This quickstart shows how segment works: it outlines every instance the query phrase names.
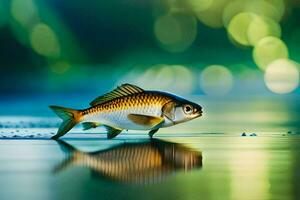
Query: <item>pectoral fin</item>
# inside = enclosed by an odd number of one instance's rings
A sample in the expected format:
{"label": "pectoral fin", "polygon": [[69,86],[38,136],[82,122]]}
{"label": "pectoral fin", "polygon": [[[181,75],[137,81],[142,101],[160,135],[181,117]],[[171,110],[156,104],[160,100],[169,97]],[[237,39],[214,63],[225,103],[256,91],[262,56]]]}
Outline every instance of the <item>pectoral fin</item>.
{"label": "pectoral fin", "polygon": [[107,133],[107,138],[110,139],[114,138],[115,137],[122,132],[122,129],[118,129],[110,126],[104,125],[105,129],[106,127]]}
{"label": "pectoral fin", "polygon": [[150,116],[146,115],[134,114],[129,114],[128,117],[128,119],[137,124],[142,126],[146,126],[152,128],[157,126],[163,123],[164,122],[164,118],[162,117]]}
{"label": "pectoral fin", "polygon": [[94,122],[84,122],[83,124],[82,122],[83,130],[88,130],[94,128],[95,128],[101,125],[100,123]]}

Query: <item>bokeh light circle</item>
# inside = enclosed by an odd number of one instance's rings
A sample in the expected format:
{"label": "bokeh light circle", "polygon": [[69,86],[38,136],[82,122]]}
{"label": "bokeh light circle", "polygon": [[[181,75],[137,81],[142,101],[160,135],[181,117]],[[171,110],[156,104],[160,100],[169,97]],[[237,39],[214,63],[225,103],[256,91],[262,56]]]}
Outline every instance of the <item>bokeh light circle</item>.
{"label": "bokeh light circle", "polygon": [[288,58],[288,49],[284,42],[278,38],[271,36],[269,36],[262,39],[254,46],[253,52],[253,56],[255,63],[261,68],[259,69],[265,70],[268,65],[275,60],[282,58]]}
{"label": "bokeh light circle", "polygon": [[228,26],[228,32],[233,39],[238,43],[246,46],[250,45],[249,41],[248,40],[248,32],[247,34],[248,28],[251,23],[256,17],[256,15],[252,13],[248,12],[242,12],[233,17]]}
{"label": "bokeh light circle", "polygon": [[38,15],[37,8],[33,1],[31,0],[12,0],[11,3],[11,14],[14,19],[18,22],[24,26],[28,27],[31,26],[34,21],[38,21]]}
{"label": "bokeh light circle", "polygon": [[282,94],[289,93],[293,91],[298,87],[299,83],[299,65],[294,62],[287,59],[278,59],[269,64],[265,72],[265,76],[264,77],[265,83],[268,89],[275,93]]}
{"label": "bokeh light circle", "polygon": [[184,12],[176,12],[172,13],[169,13],[165,15],[160,17],[155,21],[154,28],[154,33],[157,39],[161,43],[162,47],[171,52],[181,52],[186,50],[194,41],[196,37],[197,33],[197,21],[193,15],[188,14]]}
{"label": "bokeh light circle", "polygon": [[119,83],[130,82],[138,85],[144,88],[146,88],[158,90],[162,90],[184,95],[185,94],[190,94],[194,88],[194,76],[192,72],[185,66],[181,65],[177,65],[157,64],[159,65],[154,65],[145,70],[134,69],[130,71],[123,77]]}
{"label": "bokeh light circle", "polygon": [[180,26],[176,19],[170,15],[165,15],[157,20],[155,23],[154,31],[157,38],[162,44],[166,45],[170,45],[175,44],[179,42],[181,38],[180,30]]}
{"label": "bokeh light circle", "polygon": [[186,67],[182,65],[173,65],[172,68],[174,72],[175,76],[175,80],[172,87],[172,91],[176,92],[180,94],[189,94],[192,92],[194,85],[194,77],[192,72]]}
{"label": "bokeh light circle", "polygon": [[200,86],[205,93],[209,95],[215,95],[217,96],[226,94],[232,89],[233,85],[233,76],[231,72],[225,67],[220,65],[213,65],[206,67],[202,72],[200,76]]}
{"label": "bokeh light circle", "polygon": [[226,28],[228,26],[232,18],[238,14],[238,13],[245,12],[251,12],[261,16],[265,16],[270,18],[276,21],[277,22],[279,22],[284,14],[285,9],[285,5],[283,1],[284,0],[251,0],[247,1],[243,0],[234,0],[230,2],[229,2],[224,9],[223,15],[222,17],[224,25]]}
{"label": "bokeh light circle", "polygon": [[187,3],[190,8],[195,12],[199,12],[207,10],[212,4],[214,0],[187,0]]}
{"label": "bokeh light circle", "polygon": [[228,2],[228,0],[213,0],[210,6],[206,10],[200,11],[195,11],[195,13],[198,19],[204,24],[209,27],[214,28],[219,28],[223,27],[223,19],[222,21],[224,7],[225,7]]}
{"label": "bokeh light circle", "polygon": [[278,22],[277,22],[270,18],[256,15],[256,16],[250,23],[248,27],[247,34],[249,43],[252,45],[254,45],[260,40],[265,37],[270,36],[272,36],[280,38],[281,34],[281,28]]}
{"label": "bokeh light circle", "polygon": [[165,90],[170,88],[174,82],[175,74],[173,70],[170,66],[166,65],[162,65],[158,70],[156,76],[147,81],[150,83],[154,81],[158,86]]}
{"label": "bokeh light circle", "polygon": [[47,25],[42,23],[35,25],[31,32],[30,37],[31,44],[33,48],[38,54],[49,57],[58,57],[60,54],[60,46],[56,35],[52,29]]}

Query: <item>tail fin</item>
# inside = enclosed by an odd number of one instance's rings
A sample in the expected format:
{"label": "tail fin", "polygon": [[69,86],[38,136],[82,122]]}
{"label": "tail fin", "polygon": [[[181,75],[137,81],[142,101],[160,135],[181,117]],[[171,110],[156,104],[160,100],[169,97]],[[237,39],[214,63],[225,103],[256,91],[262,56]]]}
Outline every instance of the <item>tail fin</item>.
{"label": "tail fin", "polygon": [[71,129],[78,123],[79,123],[81,119],[81,115],[80,111],[72,109],[60,107],[58,106],[49,106],[63,121],[59,128],[59,129],[56,135],[53,136],[52,139],[57,139],[65,134]]}

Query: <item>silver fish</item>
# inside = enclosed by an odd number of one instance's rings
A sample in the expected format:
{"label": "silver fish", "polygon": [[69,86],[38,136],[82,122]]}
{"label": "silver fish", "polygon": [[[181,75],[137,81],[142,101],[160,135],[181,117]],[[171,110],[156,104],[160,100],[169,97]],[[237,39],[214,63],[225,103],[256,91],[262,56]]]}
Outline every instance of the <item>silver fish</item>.
{"label": "silver fish", "polygon": [[202,107],[199,105],[177,96],[169,93],[157,91],[146,91],[134,85],[128,84],[123,84],[112,91],[95,99],[90,103],[91,107],[81,110],[70,109],[57,106],[49,106],[63,121],[56,135],[51,138],[57,139],[65,134],[77,124],[82,123],[85,130],[96,127],[101,125],[105,127],[107,131],[107,137],[112,138],[118,135],[123,130],[149,130],[149,136],[151,137],[161,128],[167,127],[191,120],[196,118],[202,116]]}

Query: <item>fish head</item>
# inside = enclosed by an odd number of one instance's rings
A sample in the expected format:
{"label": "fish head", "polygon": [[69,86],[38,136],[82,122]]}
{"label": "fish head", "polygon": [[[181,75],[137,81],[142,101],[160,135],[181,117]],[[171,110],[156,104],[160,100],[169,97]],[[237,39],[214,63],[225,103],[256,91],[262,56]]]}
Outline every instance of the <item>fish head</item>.
{"label": "fish head", "polygon": [[202,116],[202,107],[196,103],[189,101],[179,97],[175,97],[177,98],[173,98],[173,100],[165,104],[163,108],[163,114],[167,119],[167,120],[172,122],[174,126],[175,123],[176,124],[192,120],[201,116]]}
{"label": "fish head", "polygon": [[175,117],[174,120],[175,123],[180,123],[188,121],[199,117],[202,116],[202,107],[199,105],[195,103],[187,101],[183,102],[182,102],[175,107],[174,116]]}

